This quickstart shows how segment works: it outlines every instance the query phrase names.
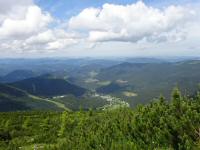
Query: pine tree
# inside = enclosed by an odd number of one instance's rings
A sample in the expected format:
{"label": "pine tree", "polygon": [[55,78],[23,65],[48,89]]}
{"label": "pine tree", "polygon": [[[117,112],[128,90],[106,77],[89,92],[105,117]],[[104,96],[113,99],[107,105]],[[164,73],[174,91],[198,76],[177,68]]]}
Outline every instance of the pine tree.
{"label": "pine tree", "polygon": [[30,116],[29,118],[28,116],[22,125],[22,128],[27,129],[31,124]]}
{"label": "pine tree", "polygon": [[66,123],[67,113],[68,112],[64,111],[61,116],[61,126],[59,131],[58,132],[58,136],[61,136],[59,137],[63,136],[66,130]]}
{"label": "pine tree", "polygon": [[178,113],[181,113],[181,101],[182,99],[180,89],[179,91],[178,87],[175,87],[172,93],[172,104],[175,108]]}

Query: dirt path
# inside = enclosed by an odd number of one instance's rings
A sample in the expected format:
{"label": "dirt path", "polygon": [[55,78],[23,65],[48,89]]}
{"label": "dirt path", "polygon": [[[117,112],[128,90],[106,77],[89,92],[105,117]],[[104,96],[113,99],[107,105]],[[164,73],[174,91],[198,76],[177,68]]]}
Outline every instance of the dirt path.
{"label": "dirt path", "polygon": [[30,95],[28,96],[34,99],[44,101],[55,104],[56,106],[62,109],[67,111],[71,111],[69,108],[65,107],[65,105],[59,102],[54,101],[50,99],[45,98],[41,98],[33,95]]}

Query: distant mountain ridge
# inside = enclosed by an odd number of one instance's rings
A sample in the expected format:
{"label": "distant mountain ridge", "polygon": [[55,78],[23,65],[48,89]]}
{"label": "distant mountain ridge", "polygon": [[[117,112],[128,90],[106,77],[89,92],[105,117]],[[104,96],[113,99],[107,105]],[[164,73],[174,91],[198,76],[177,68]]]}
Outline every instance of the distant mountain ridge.
{"label": "distant mountain ridge", "polygon": [[[146,103],[148,99],[152,99],[161,94],[169,98],[172,88],[178,85],[184,94],[192,94],[198,89],[198,85],[200,82],[200,61],[198,60],[193,61],[189,61],[178,62],[172,63],[167,62],[163,63],[123,63],[106,68],[102,69],[96,77],[100,82],[107,81],[114,82],[120,79],[121,80],[127,81],[128,85],[132,87],[130,92],[138,93],[136,97],[129,99],[133,106],[139,103]],[[117,93],[112,90],[113,86],[108,85],[100,87],[96,91],[103,92],[107,91],[108,95],[109,94]],[[125,98],[128,99],[130,98]]]}
{"label": "distant mountain ridge", "polygon": [[[15,61],[11,65],[12,60],[6,65],[0,61],[0,65],[2,76],[0,79],[0,102],[1,107],[0,111],[5,110],[6,105],[9,111],[21,110],[48,109],[58,110],[59,109],[47,100],[63,103],[67,107],[77,110],[84,103],[88,103],[83,107],[88,109],[91,105],[96,108],[100,105],[107,103],[105,102],[99,102],[97,98],[95,101],[91,98],[96,91],[100,96],[105,94],[114,96],[122,99],[129,103],[133,107],[141,103],[148,103],[151,98],[155,98],[161,94],[168,98],[170,97],[171,89],[178,85],[184,94],[191,94],[195,93],[198,87],[198,83],[200,83],[200,60],[194,60],[170,62],[154,59],[144,59],[140,58],[136,59],[125,59],[117,61],[89,60],[76,60],[64,61],[66,60],[55,61],[47,60],[38,62],[37,60],[32,61]],[[9,71],[15,69],[15,71]],[[29,62],[28,65],[25,64]]]}
{"label": "distant mountain ridge", "polygon": [[83,88],[76,85],[72,84],[67,81],[63,79],[53,78],[53,76],[49,75],[45,75],[37,77],[27,79],[20,81],[15,82],[8,85],[10,85],[16,87],[25,91],[31,94],[39,96],[49,97],[58,96],[62,95],[71,94],[75,96],[82,96],[87,90]]}
{"label": "distant mountain ridge", "polygon": [[27,70],[16,70],[12,72],[11,72],[4,76],[0,78],[0,82],[5,83],[10,83],[26,79],[31,78],[37,76],[33,71]]}

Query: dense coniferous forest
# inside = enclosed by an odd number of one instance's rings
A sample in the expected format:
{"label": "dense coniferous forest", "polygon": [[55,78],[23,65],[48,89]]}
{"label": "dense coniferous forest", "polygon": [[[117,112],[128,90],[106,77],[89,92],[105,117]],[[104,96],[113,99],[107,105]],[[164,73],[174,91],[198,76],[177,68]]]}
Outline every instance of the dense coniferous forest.
{"label": "dense coniferous forest", "polygon": [[31,149],[62,150],[82,149],[88,150],[93,149],[106,150],[110,150],[147,149],[178,149],[183,150],[200,149],[200,95],[199,91],[195,96],[191,97],[182,96],[179,90],[175,88],[172,94],[172,98],[170,100],[166,100],[162,95],[159,99],[155,99],[147,105],[140,105],[134,109],[123,107],[116,109],[101,111],[96,111],[92,110],[86,111],[81,110],[74,112],[67,111],[61,112],[39,112],[35,111],[31,112],[18,112],[0,113],[0,149],[5,150],[14,150],[20,149],[27,150]]}
{"label": "dense coniferous forest", "polygon": [[200,0],[63,0],[0,0],[0,150],[200,150],[200,10]]}

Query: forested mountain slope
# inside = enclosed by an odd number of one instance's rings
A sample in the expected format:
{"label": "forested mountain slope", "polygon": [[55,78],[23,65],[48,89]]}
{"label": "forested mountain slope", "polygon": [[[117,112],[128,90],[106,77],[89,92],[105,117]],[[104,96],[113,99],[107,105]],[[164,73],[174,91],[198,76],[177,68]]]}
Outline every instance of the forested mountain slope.
{"label": "forested mountain slope", "polygon": [[9,83],[18,81],[22,80],[36,76],[38,75],[33,72],[29,70],[16,70],[12,72],[11,72],[4,76],[0,78],[0,82],[5,83]]}
{"label": "forested mountain slope", "polygon": [[25,110],[29,109],[24,103],[16,101],[17,98],[22,98],[26,97],[26,98],[28,97],[26,92],[23,91],[13,87],[6,85],[0,84],[0,109],[1,113],[3,111],[9,111],[13,110],[11,111],[20,110]]}
{"label": "forested mountain slope", "polygon": [[19,149],[35,149],[33,148],[48,150],[62,150],[81,149],[85,150],[92,149],[118,150],[131,149],[135,150],[142,149],[140,150],[153,149],[178,149],[183,150],[200,149],[200,96],[199,92],[194,98],[183,97],[177,89],[175,89],[171,100],[166,100],[162,97],[159,98],[147,105],[139,105],[136,109],[122,108],[104,111],[94,111],[62,112],[27,112],[5,113],[0,113],[0,149],[8,150]]}
{"label": "forested mountain slope", "polygon": [[48,75],[49,76],[44,75],[46,76],[42,76],[31,78],[16,82],[9,84],[11,85],[18,88],[28,92],[29,93],[34,95],[47,97],[58,96],[62,95],[71,94],[75,96],[79,96],[83,95],[86,91],[86,89],[80,87],[70,83],[63,79],[58,79]]}
{"label": "forested mountain slope", "polygon": [[11,85],[0,84],[0,112],[17,111],[21,111],[40,110],[63,110],[56,105],[50,101],[45,101],[47,100],[40,98],[35,97],[37,96],[33,96],[26,92],[22,90],[15,87],[9,86]]}
{"label": "forested mountain slope", "polygon": [[[125,89],[117,93],[118,96],[127,97],[124,99],[130,99],[122,93],[127,92],[135,93],[136,96],[131,97],[130,100],[131,105],[134,106],[139,103],[148,103],[148,100],[153,98],[161,94],[169,98],[170,96],[170,91],[173,87],[178,85],[181,89],[184,94],[193,94],[198,88],[198,83],[200,83],[200,60],[194,61],[188,61],[172,63],[124,63],[107,68],[102,69],[96,77],[100,81],[98,82],[103,82],[108,81],[112,83],[114,82],[121,81],[128,84],[128,89]],[[98,86],[97,91],[103,91],[112,94],[116,94],[116,92],[112,92],[113,87],[109,84],[107,85],[103,85],[99,90]]]}

